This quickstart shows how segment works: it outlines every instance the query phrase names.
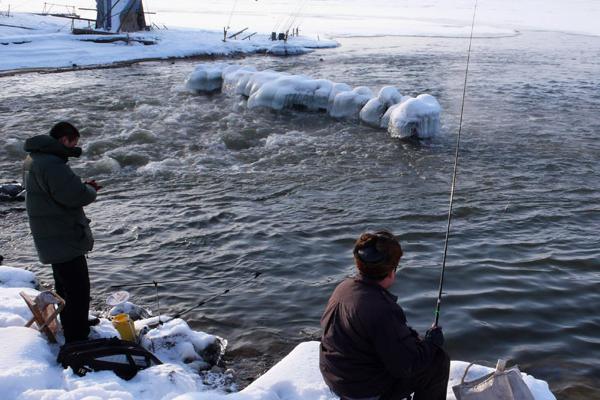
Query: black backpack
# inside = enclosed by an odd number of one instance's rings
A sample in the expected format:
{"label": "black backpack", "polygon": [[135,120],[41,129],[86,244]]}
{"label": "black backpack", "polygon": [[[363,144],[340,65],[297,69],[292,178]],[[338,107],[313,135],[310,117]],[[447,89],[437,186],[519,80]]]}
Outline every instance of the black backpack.
{"label": "black backpack", "polygon": [[139,370],[145,369],[154,365],[159,365],[163,363],[151,353],[138,344],[133,342],[121,340],[122,339],[114,338],[106,339],[106,338],[69,343],[62,346],[59,352],[57,360],[64,368],[71,367],[76,375],[83,376],[90,371],[96,371],[111,370],[118,376],[123,379],[128,380],[134,377]]}

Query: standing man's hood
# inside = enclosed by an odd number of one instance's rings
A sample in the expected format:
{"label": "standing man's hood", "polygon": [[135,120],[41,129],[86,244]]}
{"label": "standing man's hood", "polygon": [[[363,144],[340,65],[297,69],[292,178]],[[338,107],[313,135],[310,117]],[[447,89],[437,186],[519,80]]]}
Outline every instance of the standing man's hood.
{"label": "standing man's hood", "polygon": [[64,159],[68,159],[70,157],[80,157],[82,153],[82,149],[79,147],[70,148],[65,146],[57,140],[48,135],[39,135],[30,138],[25,141],[24,150],[29,153],[42,153],[55,155]]}

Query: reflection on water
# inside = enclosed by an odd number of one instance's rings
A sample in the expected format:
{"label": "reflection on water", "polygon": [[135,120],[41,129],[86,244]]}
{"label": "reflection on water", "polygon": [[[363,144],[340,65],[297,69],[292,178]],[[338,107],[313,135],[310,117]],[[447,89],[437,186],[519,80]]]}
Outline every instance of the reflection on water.
{"label": "reflection on water", "polygon": [[[73,164],[83,176],[96,178],[105,186],[97,202],[87,208],[98,243],[89,260],[95,305],[101,307],[111,284],[184,278],[188,281],[160,285],[160,305],[172,313],[194,304],[201,298],[232,286],[255,270],[264,272],[259,282],[217,299],[188,316],[191,326],[226,337],[230,343],[228,359],[238,371],[241,384],[261,373],[300,341],[318,338],[318,320],[331,290],[352,271],[350,248],[358,234],[368,228],[386,227],[399,234],[406,252],[400,278],[393,288],[414,327],[424,332],[432,321],[444,235],[446,211],[467,46],[466,40],[433,38],[355,38],[342,41],[343,47],[289,59],[253,57],[242,60],[261,69],[270,68],[374,88],[392,84],[408,95],[428,92],[436,96],[444,108],[442,136],[429,143],[402,143],[390,138],[385,132],[315,114],[245,110],[243,99],[221,94],[198,96],[183,91],[183,82],[195,62],[149,63],[120,69],[19,76],[0,79],[1,179],[20,177],[20,141],[30,135],[45,132],[55,120],[66,118],[82,127],[85,155]],[[526,371],[549,382],[559,398],[582,399],[597,397],[599,302],[598,178],[600,146],[596,140],[599,129],[599,39],[548,33],[526,33],[517,37],[475,41],[468,87],[456,206],[441,319],[453,359],[494,361],[509,356]],[[46,280],[51,280],[50,269],[37,264],[24,213],[2,206],[1,252],[9,265],[31,267]],[[134,299],[154,308],[152,286],[129,288]]]}

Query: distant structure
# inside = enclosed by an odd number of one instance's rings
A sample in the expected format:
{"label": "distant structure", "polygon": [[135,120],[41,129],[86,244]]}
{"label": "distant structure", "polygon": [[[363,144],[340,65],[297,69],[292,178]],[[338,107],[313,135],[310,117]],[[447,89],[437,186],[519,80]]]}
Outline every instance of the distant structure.
{"label": "distant structure", "polygon": [[102,29],[111,32],[134,32],[148,29],[145,19],[142,0],[96,0],[96,8],[97,12],[96,25],[96,29]]}

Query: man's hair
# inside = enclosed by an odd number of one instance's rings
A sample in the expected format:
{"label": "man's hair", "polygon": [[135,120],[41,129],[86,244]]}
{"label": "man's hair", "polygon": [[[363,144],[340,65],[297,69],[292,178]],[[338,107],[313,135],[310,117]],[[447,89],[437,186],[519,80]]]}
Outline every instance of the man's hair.
{"label": "man's hair", "polygon": [[384,230],[374,232],[368,232],[361,234],[355,244],[353,252],[356,265],[359,272],[363,275],[378,281],[382,280],[393,270],[398,266],[399,261],[403,254],[401,246],[397,238],[391,232]]}
{"label": "man's hair", "polygon": [[66,136],[70,140],[80,137],[79,131],[70,122],[62,121],[55,124],[50,130],[49,135],[58,140],[62,137]]}

